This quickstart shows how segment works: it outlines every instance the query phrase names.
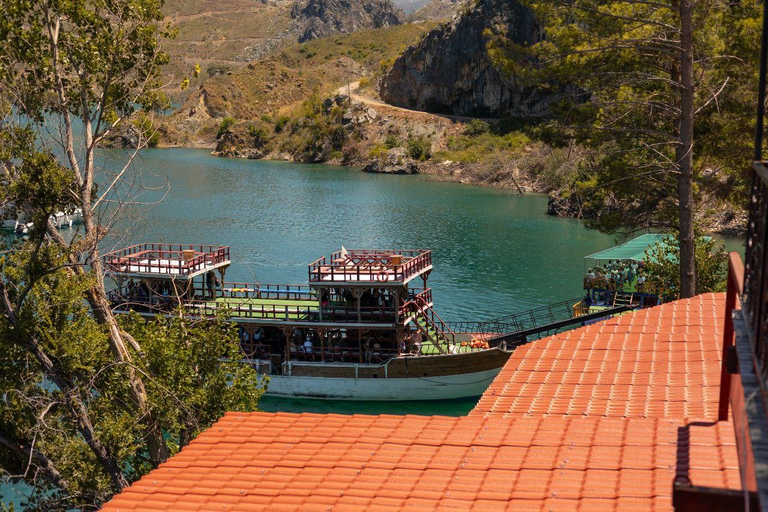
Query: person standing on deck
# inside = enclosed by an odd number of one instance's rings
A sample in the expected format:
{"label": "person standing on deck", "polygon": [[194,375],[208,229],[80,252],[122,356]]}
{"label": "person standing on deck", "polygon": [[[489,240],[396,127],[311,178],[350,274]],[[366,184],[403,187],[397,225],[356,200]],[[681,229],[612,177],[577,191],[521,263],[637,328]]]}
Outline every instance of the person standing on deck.
{"label": "person standing on deck", "polygon": [[215,299],[215,293],[220,283],[214,272],[211,271],[206,274],[206,281],[211,300]]}

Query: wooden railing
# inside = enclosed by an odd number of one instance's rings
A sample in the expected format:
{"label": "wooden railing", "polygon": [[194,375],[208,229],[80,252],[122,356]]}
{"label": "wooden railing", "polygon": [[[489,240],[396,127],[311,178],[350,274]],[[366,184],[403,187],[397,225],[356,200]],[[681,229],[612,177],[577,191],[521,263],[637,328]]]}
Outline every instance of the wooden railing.
{"label": "wooden railing", "polygon": [[431,267],[432,263],[430,251],[410,250],[375,251],[352,250],[345,253],[339,252],[333,253],[328,261],[325,256],[309,264],[309,282],[316,283],[326,282],[331,283],[335,282],[398,283],[406,281]]}
{"label": "wooden railing", "polygon": [[105,269],[112,272],[129,273],[183,275],[199,271],[207,266],[211,266],[229,261],[230,255],[228,246],[174,244],[142,243],[105,254],[102,259]]}
{"label": "wooden railing", "polygon": [[718,421],[727,421],[729,412],[729,399],[731,391],[731,377],[728,365],[733,356],[733,349],[735,341],[735,333],[733,316],[735,311],[741,310],[741,297],[744,291],[744,266],[738,254],[732,251],[729,256],[724,328],[722,354],[722,361],[718,416]]}
{"label": "wooden railing", "polygon": [[226,298],[255,298],[273,300],[316,300],[315,292],[308,285],[293,285],[271,284],[239,282],[227,282],[221,287],[219,296]]}
{"label": "wooden railing", "polygon": [[[196,316],[212,317],[222,310],[229,310],[232,322],[242,319],[259,320],[314,322],[355,323],[359,322],[394,325],[394,310],[378,307],[363,307],[358,311],[358,307],[324,305],[321,319],[319,306],[309,301],[304,305],[292,305],[264,304],[253,301],[232,302],[182,298],[181,303],[188,314]],[[129,294],[124,287],[110,291],[108,296],[115,311],[134,311],[157,314],[169,312],[180,305],[178,298],[171,296]]]}
{"label": "wooden railing", "polygon": [[399,309],[399,318],[404,321],[418,309],[413,307],[414,304],[421,304],[425,307],[429,306],[433,303],[432,288],[428,288],[417,294],[410,300],[404,303]]}

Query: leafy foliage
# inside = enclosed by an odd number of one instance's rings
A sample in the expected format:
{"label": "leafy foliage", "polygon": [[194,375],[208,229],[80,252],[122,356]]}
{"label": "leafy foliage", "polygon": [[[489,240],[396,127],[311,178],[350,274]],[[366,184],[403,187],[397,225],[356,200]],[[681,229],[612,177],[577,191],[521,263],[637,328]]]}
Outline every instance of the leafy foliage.
{"label": "leafy foliage", "polygon": [[[167,61],[157,40],[173,32],[162,23],[161,0],[120,0],[104,2],[81,0],[9,0],[0,2],[0,207],[29,215],[35,224],[28,239],[15,241],[0,252],[0,422],[0,466],[13,478],[30,484],[35,491],[26,509],[95,509],[112,494],[157,465],[228,408],[252,410],[263,390],[253,369],[240,365],[239,346],[230,326],[220,320],[197,323],[178,317],[153,323],[133,318],[116,319],[108,299],[100,250],[114,223],[119,222],[132,198],[130,161],[117,173],[99,166],[94,154],[100,142],[140,108],[149,111],[161,107],[165,96],[158,91],[158,68]],[[63,236],[50,220],[54,212],[81,209],[84,223],[73,236]],[[150,119],[136,115],[134,128],[152,130]]]}
{"label": "leafy foliage", "polygon": [[[648,275],[648,282],[652,283],[659,289],[667,291],[669,300],[679,299],[680,287],[680,257],[679,242],[676,237],[668,237],[647,250],[644,260],[644,268]],[[711,238],[697,237],[695,248],[697,267],[698,289],[700,293],[725,291],[727,284],[727,255],[724,245]]]}
{"label": "leafy foliage", "polygon": [[[757,54],[750,43],[759,39],[760,8],[756,1],[734,3],[723,0],[639,2],[628,0],[577,0],[569,3],[558,0],[534,0],[526,1],[546,30],[546,37],[528,48],[496,36],[488,52],[499,66],[526,83],[536,83],[560,91],[564,100],[553,108],[554,120],[542,133],[551,144],[560,145],[574,141],[594,150],[594,156],[582,167],[583,177],[569,190],[599,216],[594,226],[607,231],[627,231],[655,226],[680,232],[683,297],[695,293],[694,239],[696,206],[704,196],[722,199],[723,191],[730,189],[743,198],[746,182],[742,165],[750,143]],[[703,180],[703,174],[715,178]],[[733,207],[744,208],[740,202]]]}
{"label": "leafy foliage", "polygon": [[428,160],[431,156],[431,141],[425,137],[421,136],[417,137],[409,138],[407,142],[407,148],[409,156],[415,160]]}

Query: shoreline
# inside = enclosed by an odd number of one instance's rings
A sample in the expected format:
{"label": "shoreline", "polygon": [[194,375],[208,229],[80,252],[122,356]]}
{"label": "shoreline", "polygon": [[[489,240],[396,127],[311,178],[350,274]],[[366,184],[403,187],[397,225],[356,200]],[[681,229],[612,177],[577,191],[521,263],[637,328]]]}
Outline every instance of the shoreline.
{"label": "shoreline", "polygon": [[[420,176],[436,181],[491,188],[516,194],[517,196],[528,195],[548,196],[552,202],[552,190],[548,190],[539,180],[531,179],[521,171],[506,178],[498,179],[493,175],[485,179],[478,175],[478,170],[487,169],[487,165],[476,163],[444,162],[427,161],[419,163],[419,170],[414,173],[371,172],[371,174],[382,174]],[[299,162],[293,159],[287,154],[270,154],[265,158],[248,158],[247,156],[217,155],[215,145],[203,143],[179,145],[162,144],[151,149],[191,149],[208,151],[209,156],[216,158],[235,159],[282,163],[293,163],[301,165],[324,165],[348,168],[357,172],[365,172],[366,163],[350,164],[335,160],[320,162]],[[746,221],[728,223],[719,229],[704,229],[701,234],[725,237],[742,237],[746,235]],[[584,222],[592,219],[577,216],[553,213],[551,207],[545,213],[554,217],[574,219]]]}

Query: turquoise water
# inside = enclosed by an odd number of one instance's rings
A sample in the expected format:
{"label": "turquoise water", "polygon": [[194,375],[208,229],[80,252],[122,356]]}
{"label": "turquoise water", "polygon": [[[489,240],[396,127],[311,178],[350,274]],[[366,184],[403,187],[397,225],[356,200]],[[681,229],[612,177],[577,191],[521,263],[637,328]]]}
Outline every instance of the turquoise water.
{"label": "turquoise water", "polygon": [[[584,228],[582,221],[546,216],[547,197],[534,195],[520,196],[507,191],[436,181],[425,177],[370,174],[343,167],[215,158],[202,150],[180,149],[144,150],[135,165],[144,186],[159,188],[142,194],[144,201],[165,198],[155,206],[136,210],[141,215],[124,235],[129,242],[174,242],[222,244],[231,246],[232,267],[227,271],[227,280],[301,284],[307,281],[307,264],[340,248],[421,248],[433,250],[434,270],[429,280],[438,313],[447,321],[481,320],[581,296],[581,280],[585,267],[584,256],[615,245],[615,237]],[[465,414],[475,405],[475,399],[450,402],[397,404],[264,398],[263,409],[296,412]],[[115,151],[104,154],[106,166],[114,167],[125,158],[125,152]],[[738,248],[739,241],[728,240],[730,248]]]}
{"label": "turquoise water", "polygon": [[350,248],[423,248],[433,250],[434,271],[428,280],[434,291],[436,307],[442,318],[451,321],[484,319],[581,295],[579,278],[584,269],[583,256],[614,245],[613,237],[585,229],[580,221],[546,216],[546,196],[519,196],[503,191],[431,180],[423,177],[376,175],[340,167],[212,158],[205,151],[184,149],[146,150],[137,165],[146,171],[145,182],[161,186],[162,180],[147,176],[150,171],[167,176],[171,188],[166,199],[148,211],[131,239],[137,241],[217,243],[231,246],[232,265],[226,279],[299,284],[307,281],[307,264],[343,246]]}

